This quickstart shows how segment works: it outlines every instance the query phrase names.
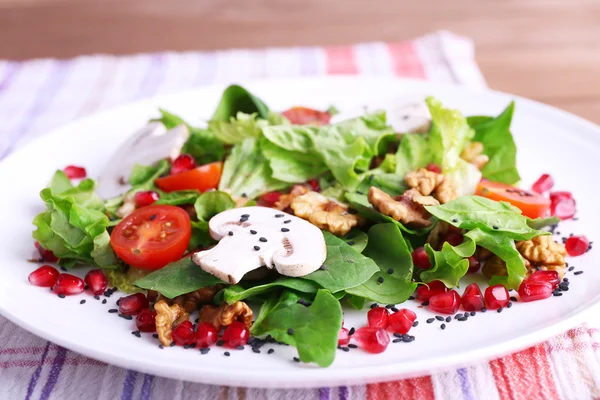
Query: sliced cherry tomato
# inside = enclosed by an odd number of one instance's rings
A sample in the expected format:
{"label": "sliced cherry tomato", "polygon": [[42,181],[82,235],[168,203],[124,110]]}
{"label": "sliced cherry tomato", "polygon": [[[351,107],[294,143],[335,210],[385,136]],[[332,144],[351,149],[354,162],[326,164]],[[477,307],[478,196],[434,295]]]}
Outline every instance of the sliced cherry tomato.
{"label": "sliced cherry tomato", "polygon": [[325,125],[329,124],[331,118],[331,114],[325,111],[321,111],[305,107],[293,107],[281,113],[293,124],[298,125]]}
{"label": "sliced cherry tomato", "polygon": [[155,183],[162,191],[169,192],[184,190],[198,190],[202,192],[211,189],[217,188],[220,180],[223,166],[223,162],[216,162],[204,165],[191,170],[176,174],[163,177],[156,179]]}
{"label": "sliced cherry tomato", "polygon": [[113,229],[110,239],[111,245],[116,254],[129,265],[140,269],[155,270],[163,267],[169,263],[180,259],[186,250],[190,240],[191,234],[190,218],[186,211],[178,207],[167,205],[152,205],[138,209],[126,217]]}
{"label": "sliced cherry tomato", "polygon": [[477,188],[476,194],[494,200],[508,202],[520,209],[525,216],[533,218],[543,217],[547,215],[550,205],[550,200],[536,193],[518,188],[505,184],[485,180],[480,182]]}

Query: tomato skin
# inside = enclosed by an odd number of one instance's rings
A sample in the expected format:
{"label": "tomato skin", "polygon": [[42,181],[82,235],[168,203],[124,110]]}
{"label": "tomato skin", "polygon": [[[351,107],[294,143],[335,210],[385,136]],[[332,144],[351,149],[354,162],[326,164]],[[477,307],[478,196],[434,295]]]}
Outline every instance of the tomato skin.
{"label": "tomato skin", "polygon": [[156,179],[155,183],[159,188],[165,192],[170,192],[184,190],[198,190],[202,192],[217,188],[220,180],[223,166],[223,162],[215,162],[209,164],[203,165],[194,169],[176,174],[163,177]]}
{"label": "tomato skin", "polygon": [[476,195],[488,198],[497,201],[503,201],[508,202],[521,210],[524,215],[530,218],[537,218],[547,216],[550,206],[550,200],[537,193],[517,188],[506,184],[483,180],[477,185]]}
{"label": "tomato skin", "polygon": [[297,125],[325,125],[329,124],[332,115],[328,112],[304,107],[295,106],[287,110],[282,113],[292,124]]}
{"label": "tomato skin", "polygon": [[151,205],[138,209],[126,217],[113,229],[110,239],[111,245],[116,254],[126,263],[133,267],[148,270],[160,269],[169,263],[181,259],[188,246],[191,235],[191,229],[190,218],[186,211],[178,207],[167,205]]}

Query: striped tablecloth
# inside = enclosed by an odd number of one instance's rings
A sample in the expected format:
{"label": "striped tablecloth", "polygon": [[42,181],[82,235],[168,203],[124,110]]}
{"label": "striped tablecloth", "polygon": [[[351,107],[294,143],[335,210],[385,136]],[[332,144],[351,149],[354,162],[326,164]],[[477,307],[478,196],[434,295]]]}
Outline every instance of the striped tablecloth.
{"label": "striped tablecloth", "polygon": [[[474,87],[485,87],[485,82],[475,62],[472,41],[446,32],[439,32],[411,41],[388,43],[369,43],[337,47],[273,48],[258,50],[237,50],[212,52],[162,53],[117,57],[101,55],[64,60],[43,59],[24,62],[0,61],[0,160],[18,147],[57,126],[99,110],[159,93],[167,93],[213,83],[229,83],[248,79],[349,74],[399,76],[462,84]],[[400,399],[585,399],[600,398],[600,330],[587,327],[572,330],[547,342],[518,353],[493,361],[429,376],[387,383],[329,388],[286,390],[231,388],[191,383],[158,377],[112,366],[84,357],[33,335],[0,317],[0,398],[5,399],[192,399],[229,399],[244,400],[275,399],[361,400]]]}

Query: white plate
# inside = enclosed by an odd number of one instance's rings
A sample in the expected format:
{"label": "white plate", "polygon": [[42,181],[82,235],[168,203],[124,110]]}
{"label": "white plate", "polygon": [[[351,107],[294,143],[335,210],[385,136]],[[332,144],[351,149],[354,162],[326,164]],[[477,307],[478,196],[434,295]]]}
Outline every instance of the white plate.
{"label": "white plate", "polygon": [[[214,384],[257,387],[312,387],[382,381],[417,375],[451,367],[462,366],[522,349],[571,327],[580,321],[583,313],[600,301],[600,281],[599,256],[594,252],[570,261],[586,274],[571,277],[571,290],[563,296],[532,303],[519,303],[501,313],[491,312],[479,315],[466,322],[452,321],[444,332],[439,328],[440,322],[428,324],[424,321],[434,315],[414,302],[407,302],[417,313],[421,325],[411,331],[416,337],[416,342],[391,344],[384,354],[371,355],[355,349],[347,353],[339,351],[333,367],[322,369],[293,362],[294,348],[275,346],[275,353],[267,356],[264,346],[262,354],[233,350],[230,358],[223,356],[224,349],[214,347],[208,355],[200,355],[198,350],[178,348],[158,349],[157,341],[148,334],[139,339],[129,333],[135,329],[134,324],[107,312],[118,298],[116,293],[105,306],[87,294],[61,299],[46,290],[28,284],[27,276],[36,266],[26,261],[32,254],[31,219],[44,208],[37,194],[55,170],[71,163],[85,165],[91,177],[97,176],[110,155],[125,138],[154,116],[159,105],[195,123],[209,117],[224,86],[212,86],[190,92],[156,98],[122,107],[78,121],[55,131],[16,152],[0,164],[0,220],[4,226],[0,233],[0,310],[3,315],[31,332],[82,354],[116,365],[168,377]],[[542,173],[549,172],[554,176],[557,188],[573,191],[578,201],[579,221],[562,224],[559,230],[563,233],[586,234],[593,241],[600,223],[593,172],[600,170],[600,130],[597,126],[561,111],[527,100],[489,91],[473,91],[458,87],[406,80],[342,77],[248,83],[248,88],[260,96],[275,110],[299,104],[323,108],[333,104],[344,111],[408,95],[434,95],[442,99],[446,105],[458,108],[466,114],[498,114],[511,100],[517,99],[513,128],[519,151],[518,161],[525,183],[529,184]],[[365,312],[347,311],[345,318],[347,327],[359,327],[365,324]],[[78,303],[83,298],[89,300],[83,306]]]}

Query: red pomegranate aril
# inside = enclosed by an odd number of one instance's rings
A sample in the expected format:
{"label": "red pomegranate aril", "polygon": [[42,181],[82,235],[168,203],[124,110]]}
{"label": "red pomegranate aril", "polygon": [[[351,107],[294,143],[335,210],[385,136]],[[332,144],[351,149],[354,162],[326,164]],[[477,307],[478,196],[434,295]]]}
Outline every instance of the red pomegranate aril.
{"label": "red pomegranate aril", "polygon": [[464,236],[460,233],[454,232],[449,232],[443,239],[444,242],[448,242],[451,246],[456,246],[460,245],[463,241],[464,240]]}
{"label": "red pomegranate aril", "polygon": [[468,257],[469,265],[467,273],[475,273],[479,271],[480,267],[480,263],[478,259],[474,256]]}
{"label": "red pomegranate aril", "polygon": [[433,172],[437,173],[441,173],[442,172],[441,167],[434,163],[429,163],[426,167],[427,170]]}
{"label": "red pomegranate aril", "polygon": [[71,179],[82,179],[86,178],[87,174],[86,169],[82,167],[73,165],[69,165],[63,169],[63,171],[68,178]]}
{"label": "red pomegranate aril", "polygon": [[233,323],[226,327],[222,337],[225,346],[231,348],[235,348],[238,346],[244,346],[248,342],[250,334],[249,330],[245,324],[238,321],[234,321]]}
{"label": "red pomegranate aril", "polygon": [[272,192],[270,192],[266,193],[259,197],[259,202],[258,200],[259,205],[261,205],[267,207],[273,207],[279,200],[283,193],[276,191]]}
{"label": "red pomegranate aril", "polygon": [[218,341],[218,332],[214,325],[210,323],[206,322],[202,322],[198,324],[195,338],[197,346],[200,348],[206,348],[211,346]]}
{"label": "red pomegranate aril", "polygon": [[119,300],[119,312],[124,315],[136,315],[142,310],[149,307],[149,302],[147,298],[144,294],[140,293],[137,293],[124,297]]}
{"label": "red pomegranate aril", "polygon": [[182,154],[176,158],[172,163],[170,174],[175,175],[187,171],[194,169],[196,167],[196,163],[194,157],[189,154]]}
{"label": "red pomegranate aril", "polygon": [[386,329],[389,324],[389,313],[387,309],[382,307],[377,307],[370,309],[367,315],[368,323],[369,327]]}
{"label": "red pomegranate aril", "polygon": [[427,269],[431,268],[431,263],[424,247],[421,246],[412,251],[412,257],[413,263],[416,268],[423,269]]}
{"label": "red pomegranate aril", "polygon": [[51,287],[55,285],[60,274],[60,272],[55,268],[51,266],[47,265],[43,265],[28,275],[28,281],[32,284],[36,286],[45,287]]}
{"label": "red pomegranate aril", "polygon": [[338,335],[338,345],[341,346],[345,346],[350,343],[350,338],[348,329],[342,327],[339,332]]}
{"label": "red pomegranate aril", "polygon": [[540,300],[548,298],[552,295],[553,287],[548,282],[540,281],[532,281],[531,279],[527,279],[522,282],[519,288],[518,292],[522,302],[528,302]]}
{"label": "red pomegranate aril", "polygon": [[488,309],[493,310],[506,307],[510,301],[510,297],[508,292],[506,288],[502,285],[499,284],[486,288],[484,296],[486,305]]}
{"label": "red pomegranate aril", "polygon": [[414,322],[417,318],[416,314],[412,311],[408,309],[401,309],[396,312],[392,313],[389,317],[389,328],[392,332],[402,334],[407,334],[412,327]]}
{"label": "red pomegranate aril", "polygon": [[143,309],[136,317],[136,327],[142,332],[156,332],[155,318],[156,320],[156,312],[149,309]]}
{"label": "red pomegranate aril", "polygon": [[78,294],[84,292],[84,281],[80,278],[76,276],[69,274],[64,273],[60,274],[57,280],[52,289],[55,294],[72,295]]}
{"label": "red pomegranate aril", "polygon": [[443,314],[455,314],[460,307],[461,303],[461,299],[459,294],[455,290],[451,290],[444,293],[437,294],[433,296],[429,299],[429,306],[432,311]]}
{"label": "red pomegranate aril", "polygon": [[134,198],[135,203],[137,208],[138,208],[150,205],[154,203],[160,199],[160,195],[157,192],[149,190],[150,191],[142,191],[135,193]]}
{"label": "red pomegranate aril", "polygon": [[479,311],[485,307],[484,298],[482,293],[479,287],[476,283],[472,283],[466,287],[461,300],[462,306],[464,310],[469,312],[474,311]]}
{"label": "red pomegranate aril", "polygon": [[574,199],[570,198],[562,198],[558,200],[551,202],[551,208],[550,206],[551,215],[559,218],[562,220],[570,219],[574,217],[576,213],[576,203]]}
{"label": "red pomegranate aril", "polygon": [[191,321],[187,320],[181,323],[175,327],[172,331],[172,335],[174,343],[177,345],[183,346],[192,344],[195,340],[195,334],[193,325]]}
{"label": "red pomegranate aril", "polygon": [[389,335],[384,329],[378,328],[368,327],[364,327],[359,329],[354,333],[353,337],[358,343],[362,349],[370,353],[376,354],[385,351],[390,341]]}
{"label": "red pomegranate aril", "polygon": [[541,270],[533,273],[528,279],[530,281],[539,281],[544,282],[550,284],[553,289],[556,289],[560,283],[560,279],[559,275],[557,271],[547,271]]}
{"label": "red pomegranate aril", "polygon": [[579,235],[577,236],[573,236],[569,237],[565,243],[565,247],[568,255],[573,257],[582,255],[582,254],[586,253],[589,247],[589,241],[585,236]]}
{"label": "red pomegranate aril", "polygon": [[420,285],[417,289],[415,298],[418,300],[423,302],[428,300],[434,295],[447,292],[448,290],[444,283],[440,281],[433,281],[424,285]]}
{"label": "red pomegranate aril", "polygon": [[548,174],[543,174],[538,179],[532,186],[531,190],[537,193],[542,194],[550,190],[551,190],[554,185],[554,181],[552,177]]}
{"label": "red pomegranate aril", "polygon": [[551,192],[549,195],[551,202],[556,202],[563,199],[573,199],[573,197],[571,193],[566,191],[560,191],[556,192]]}
{"label": "red pomegranate aril", "polygon": [[95,295],[99,295],[103,293],[106,289],[108,285],[108,281],[106,276],[101,269],[96,269],[89,271],[86,275],[84,279],[85,283],[89,288],[90,291]]}
{"label": "red pomegranate aril", "polygon": [[319,181],[316,179],[312,179],[308,181],[307,182],[310,186],[312,190],[316,192],[320,192],[321,188],[320,187]]}
{"label": "red pomegranate aril", "polygon": [[55,256],[53,252],[42,247],[39,242],[35,242],[35,246],[40,255],[41,259],[45,262],[54,263],[58,261],[58,257]]}

